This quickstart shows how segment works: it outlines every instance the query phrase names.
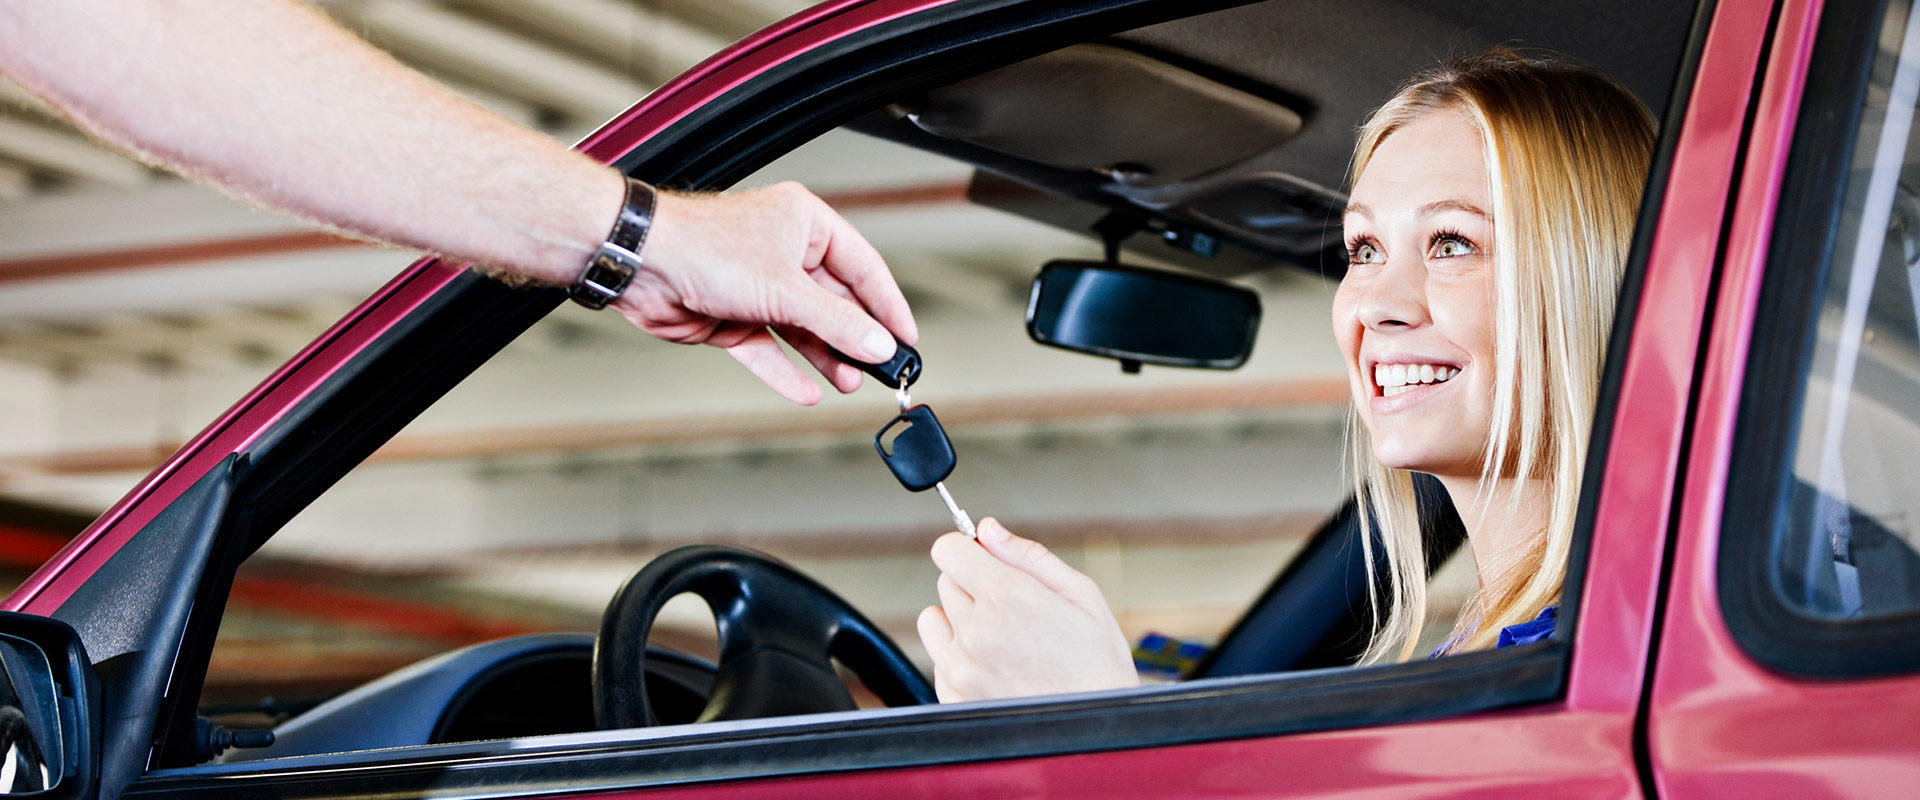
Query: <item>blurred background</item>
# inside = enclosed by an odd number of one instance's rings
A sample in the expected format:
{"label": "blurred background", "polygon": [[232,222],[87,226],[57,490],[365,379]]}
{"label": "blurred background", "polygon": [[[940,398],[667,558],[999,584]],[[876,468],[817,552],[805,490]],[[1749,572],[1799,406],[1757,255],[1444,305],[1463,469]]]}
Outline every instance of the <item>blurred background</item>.
{"label": "blurred background", "polygon": [[[730,542],[772,551],[841,592],[922,659],[912,619],[936,598],[926,548],[952,524],[937,496],[903,492],[872,452],[871,436],[894,413],[891,393],[875,385],[807,410],[784,403],[716,350],[659,344],[615,317],[567,306],[521,338],[299,517],[242,569],[215,654],[206,701],[273,717],[451,647],[527,631],[595,629],[605,604],[625,578],[656,554],[684,542]],[[949,486],[964,507],[1047,543],[1100,582],[1130,637],[1156,632],[1203,643],[1216,639],[1348,493],[1341,460],[1346,380],[1326,325],[1331,283],[1289,268],[1244,277],[1266,302],[1265,326],[1248,367],[1228,374],[1154,370],[1123,376],[1115,363],[1032,345],[1021,326],[1028,282],[1049,258],[1098,258],[1096,241],[966,202],[970,167],[842,130],[813,141],[745,182],[800,179],[848,216],[886,255],[917,312],[928,369],[913,396],[937,409],[961,455]],[[92,143],[23,91],[0,82],[0,579],[10,589],[200,428],[415,257],[316,232],[147,168]],[[673,76],[744,35],[808,5],[800,0],[345,0],[318,4],[347,27],[490,109],[571,143]],[[662,643],[710,651],[711,617],[684,597],[657,632]],[[1452,565],[1433,612],[1449,619],[1471,572]]]}

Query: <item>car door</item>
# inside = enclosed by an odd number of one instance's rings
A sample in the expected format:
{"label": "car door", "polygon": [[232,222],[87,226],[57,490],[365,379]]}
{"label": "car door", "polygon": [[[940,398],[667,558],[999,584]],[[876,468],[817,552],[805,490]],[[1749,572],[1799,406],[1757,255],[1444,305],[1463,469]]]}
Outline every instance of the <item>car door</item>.
{"label": "car door", "polygon": [[[127,797],[517,796],[676,787],[685,796],[750,796],[776,789],[802,795],[1160,797],[1173,785],[1184,795],[1293,797],[1371,791],[1392,795],[1640,796],[1636,732],[1666,542],[1647,532],[1668,530],[1701,334],[1757,80],[1774,28],[1770,2],[1729,0],[1699,12],[1639,229],[1603,396],[1561,631],[1547,642],[1410,664],[1219,679],[1092,695],[405,748],[205,766],[170,759],[169,744],[191,727],[194,698],[233,563],[457,378],[561,300],[552,293],[515,293],[438,263],[418,264],[201,437],[13,598],[15,608],[105,620],[133,599],[74,605],[90,585],[96,599],[144,561],[113,562],[122,547],[195,523],[211,553],[196,552],[201,572],[140,629],[146,651],[180,650],[131,695],[128,722],[158,726],[157,769],[146,769],[154,738],[131,726],[109,755],[136,779]],[[1169,2],[879,2],[826,4],[732,50],[657,93],[582,145],[589,152],[644,178],[719,187],[803,139],[917,82],[937,82],[1055,46],[1202,10]]]}
{"label": "car door", "polygon": [[1920,424],[1920,335],[1915,322],[1920,297],[1920,206],[1914,193],[1920,162],[1914,132],[1920,21],[1911,2],[1787,4],[1779,21],[1730,235],[1706,361],[1675,543],[1672,584],[1652,682],[1647,733],[1655,783],[1664,797],[1896,797],[1920,787],[1920,550],[1916,550],[1914,433]]}

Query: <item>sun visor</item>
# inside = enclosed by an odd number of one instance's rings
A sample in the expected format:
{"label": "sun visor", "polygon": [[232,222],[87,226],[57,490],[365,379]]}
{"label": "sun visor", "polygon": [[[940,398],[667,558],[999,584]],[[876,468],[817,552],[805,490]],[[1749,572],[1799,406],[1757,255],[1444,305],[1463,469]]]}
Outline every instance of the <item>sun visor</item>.
{"label": "sun visor", "polygon": [[1024,61],[930,92],[908,118],[930,133],[1060,167],[1096,170],[1128,185],[1151,186],[1191,179],[1230,165],[1285,141],[1301,129],[1301,115],[1286,106],[1147,56],[1111,45],[1080,44]]}

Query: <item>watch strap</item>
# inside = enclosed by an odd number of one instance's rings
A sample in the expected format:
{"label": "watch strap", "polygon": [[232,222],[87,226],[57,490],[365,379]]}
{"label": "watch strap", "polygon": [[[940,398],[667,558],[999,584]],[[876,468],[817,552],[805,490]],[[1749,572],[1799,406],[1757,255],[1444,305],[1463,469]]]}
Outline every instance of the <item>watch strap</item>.
{"label": "watch strap", "polygon": [[640,253],[652,223],[658,193],[650,184],[628,177],[626,181],[626,193],[620,212],[606,239],[589,259],[580,277],[569,289],[569,295],[577,303],[591,309],[601,309],[623,293],[643,263]]}

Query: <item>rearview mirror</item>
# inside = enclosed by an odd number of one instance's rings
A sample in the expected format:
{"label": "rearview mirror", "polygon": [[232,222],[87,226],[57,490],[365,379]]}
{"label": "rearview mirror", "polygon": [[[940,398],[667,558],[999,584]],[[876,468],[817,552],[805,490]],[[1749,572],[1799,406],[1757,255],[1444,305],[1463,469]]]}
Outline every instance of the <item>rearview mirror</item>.
{"label": "rearview mirror", "polygon": [[1219,280],[1093,261],[1056,260],[1045,265],[1034,280],[1025,315],[1030,338],[1045,345],[1117,359],[1132,373],[1143,363],[1192,368],[1233,369],[1242,366],[1250,354],[1262,311],[1257,293]]}

